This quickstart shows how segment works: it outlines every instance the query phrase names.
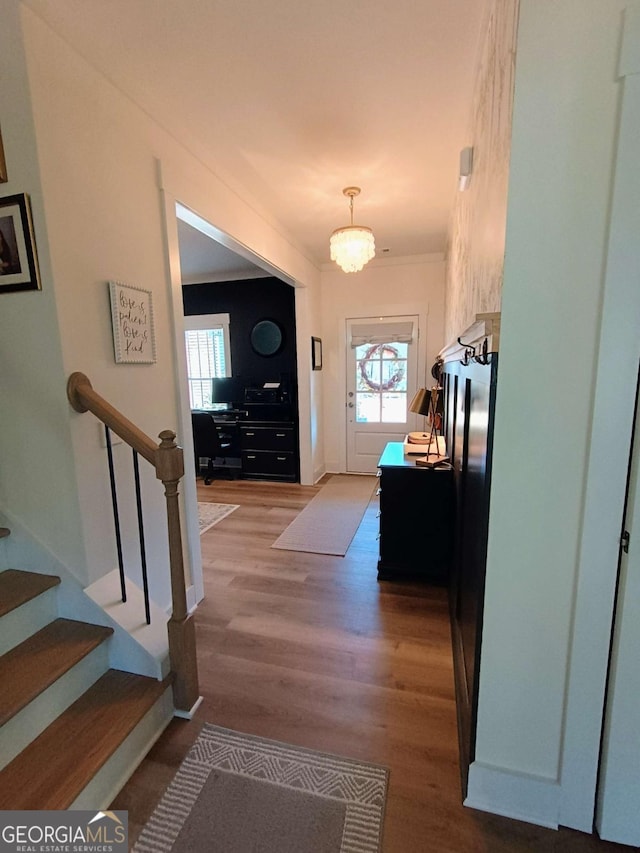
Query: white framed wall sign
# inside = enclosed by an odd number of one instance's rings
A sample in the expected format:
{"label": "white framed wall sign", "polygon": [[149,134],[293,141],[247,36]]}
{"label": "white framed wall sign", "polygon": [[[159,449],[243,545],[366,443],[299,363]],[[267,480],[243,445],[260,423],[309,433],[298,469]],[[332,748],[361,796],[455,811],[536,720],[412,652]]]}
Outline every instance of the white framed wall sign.
{"label": "white framed wall sign", "polygon": [[131,286],[110,280],[109,285],[115,362],[120,363],[156,363],[156,354],[151,291]]}

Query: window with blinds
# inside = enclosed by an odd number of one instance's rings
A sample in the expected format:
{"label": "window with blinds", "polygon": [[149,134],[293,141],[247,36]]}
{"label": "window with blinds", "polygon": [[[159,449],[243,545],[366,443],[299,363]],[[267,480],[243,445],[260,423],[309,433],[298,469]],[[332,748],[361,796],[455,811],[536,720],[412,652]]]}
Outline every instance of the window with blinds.
{"label": "window with blinds", "polygon": [[231,372],[229,353],[229,332],[228,315],[200,315],[185,318],[185,339],[188,383],[191,409],[213,409],[212,390],[212,379],[230,376]]}

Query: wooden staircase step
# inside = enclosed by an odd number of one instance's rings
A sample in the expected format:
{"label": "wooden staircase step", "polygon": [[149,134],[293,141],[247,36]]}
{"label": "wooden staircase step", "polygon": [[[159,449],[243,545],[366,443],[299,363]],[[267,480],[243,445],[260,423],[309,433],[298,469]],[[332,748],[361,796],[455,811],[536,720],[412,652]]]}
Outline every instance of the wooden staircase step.
{"label": "wooden staircase step", "polygon": [[5,723],[113,633],[113,628],[60,618],[55,620],[20,644],[0,657],[0,727]]}
{"label": "wooden staircase step", "polygon": [[0,572],[0,616],[3,616],[49,589],[60,584],[60,577],[46,575],[25,571],[11,569]]}
{"label": "wooden staircase step", "polygon": [[47,729],[0,772],[0,809],[36,810],[67,809],[170,685],[170,677],[162,681],[116,670],[109,670],[59,717]]}

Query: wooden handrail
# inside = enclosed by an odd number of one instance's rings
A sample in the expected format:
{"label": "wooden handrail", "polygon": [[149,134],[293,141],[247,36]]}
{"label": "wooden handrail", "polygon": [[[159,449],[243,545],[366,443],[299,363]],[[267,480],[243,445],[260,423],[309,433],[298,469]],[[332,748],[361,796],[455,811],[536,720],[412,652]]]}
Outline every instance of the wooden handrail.
{"label": "wooden handrail", "polygon": [[81,413],[90,411],[149,462],[155,466],[155,456],[158,448],[154,441],[110,404],[94,390],[88,377],[80,372],[73,372],[69,378],[67,385],[67,395],[70,403],[74,410]]}
{"label": "wooden handrail", "polygon": [[164,484],[167,514],[172,600],[172,614],[167,626],[171,667],[175,677],[173,684],[174,705],[180,711],[187,713],[196,705],[199,695],[194,622],[187,609],[178,491],[179,482],[184,474],[183,450],[175,443],[176,433],[170,430],[161,431],[159,446],[155,442],[94,390],[88,377],[80,372],[74,372],[69,378],[67,385],[67,396],[74,410],[81,413],[90,411],[153,466],[157,477]]}

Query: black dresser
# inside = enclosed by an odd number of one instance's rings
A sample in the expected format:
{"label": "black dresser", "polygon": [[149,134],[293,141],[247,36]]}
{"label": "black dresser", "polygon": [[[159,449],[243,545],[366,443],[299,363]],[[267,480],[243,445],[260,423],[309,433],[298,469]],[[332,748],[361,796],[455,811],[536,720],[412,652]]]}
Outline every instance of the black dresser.
{"label": "black dresser", "polygon": [[454,491],[453,472],[450,467],[429,468],[417,466],[413,457],[404,455],[402,442],[389,442],[378,463],[379,469],[380,524],[378,574],[378,580],[412,579],[445,586],[448,581],[451,561],[454,523]]}

